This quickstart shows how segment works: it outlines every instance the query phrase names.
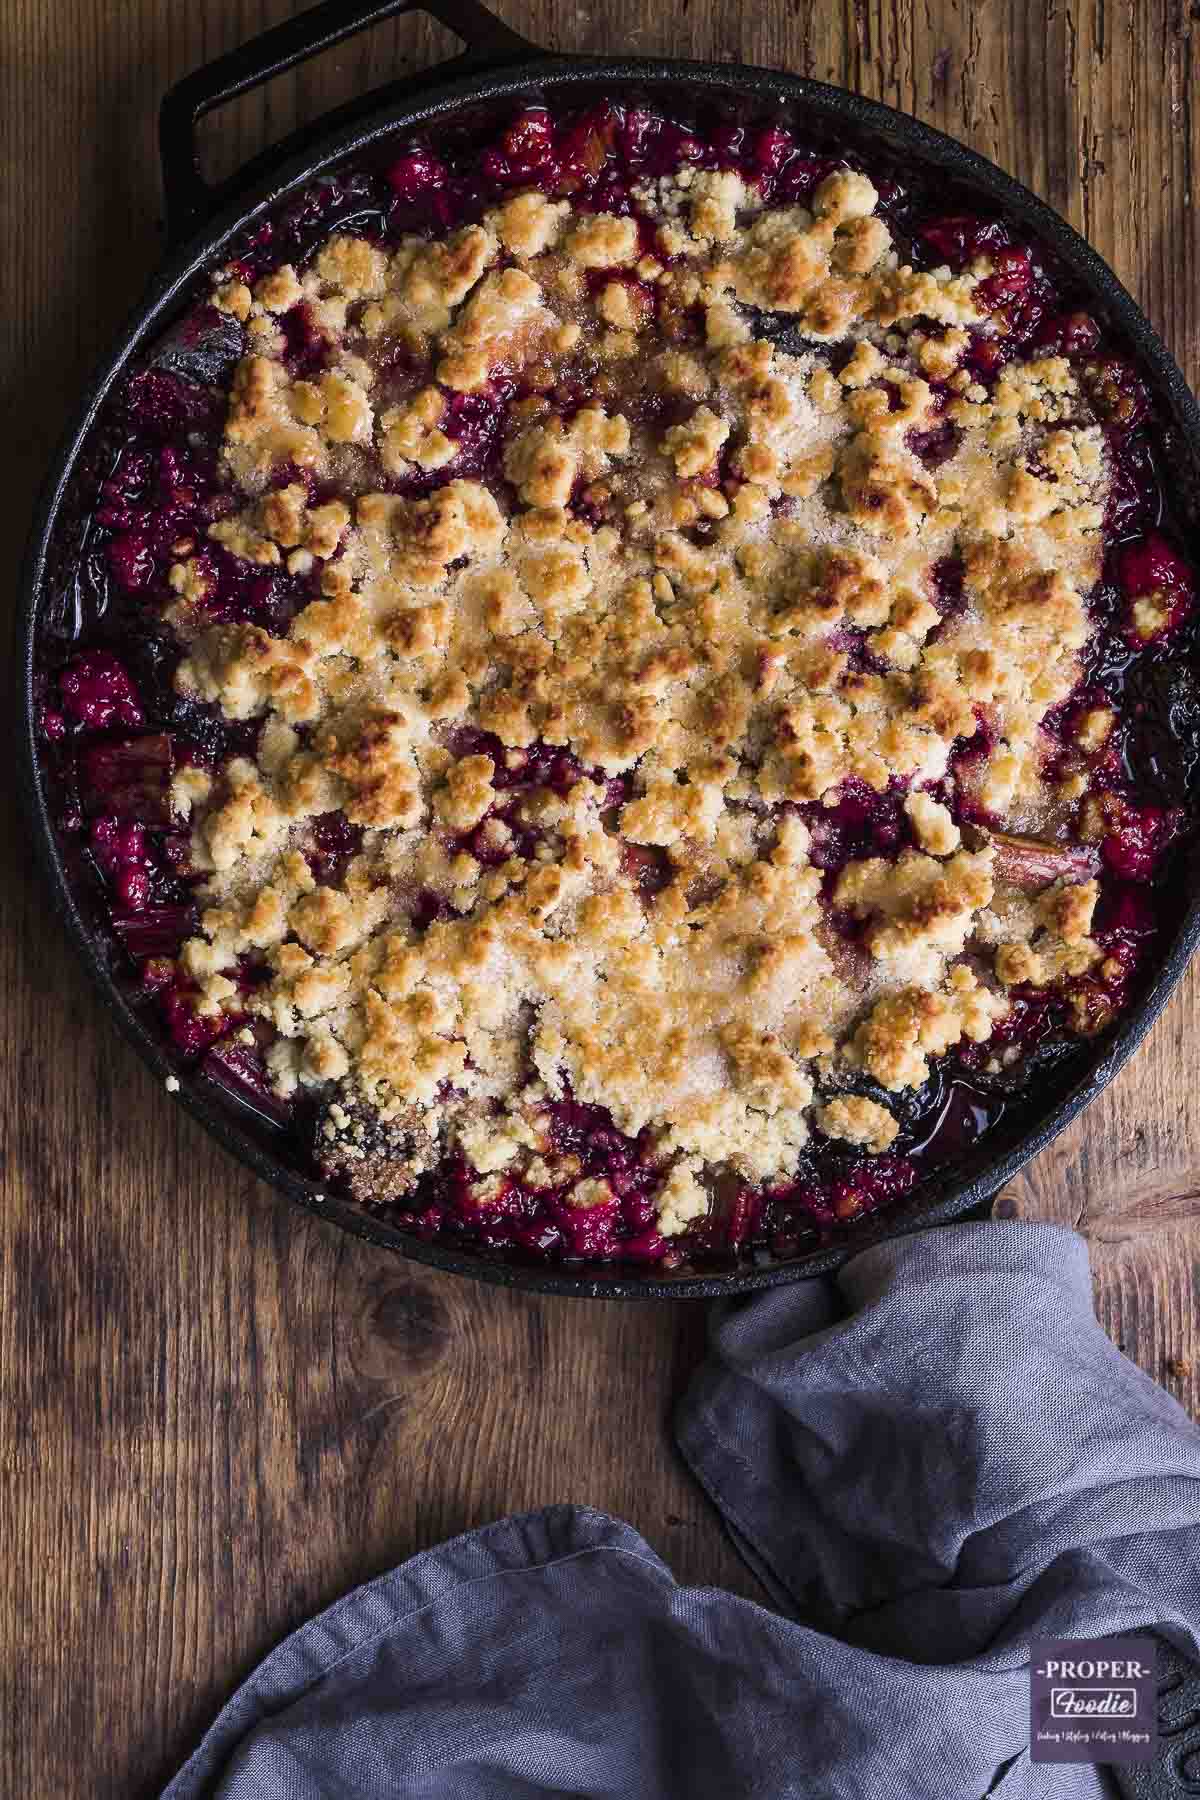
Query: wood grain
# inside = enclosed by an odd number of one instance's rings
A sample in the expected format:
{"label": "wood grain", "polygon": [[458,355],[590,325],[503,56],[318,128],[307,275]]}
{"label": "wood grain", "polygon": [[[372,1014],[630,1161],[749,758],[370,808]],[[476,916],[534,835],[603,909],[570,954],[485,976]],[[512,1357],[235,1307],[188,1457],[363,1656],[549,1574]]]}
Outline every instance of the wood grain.
{"label": "wood grain", "polygon": [[[301,1218],[227,1159],[170,1105],[103,1020],[31,877],[26,828],[2,813],[4,1057],[0,1086],[0,1794],[134,1797],[156,1793],[238,1678],[288,1629],[351,1584],[431,1542],[507,1510],[582,1499],[629,1517],[685,1578],[757,1592],[673,1454],[665,1428],[669,1406],[703,1347],[701,1310],[528,1299],[421,1272]],[[1166,0],[792,0],[772,6],[685,0],[670,8],[501,0],[508,21],[547,47],[753,60],[833,80],[915,113],[991,155],[1065,213],[1117,267],[1194,379],[1200,366],[1193,61],[1200,53],[1200,8]],[[8,250],[0,321],[5,585],[10,594],[34,487],[83,377],[156,261],[159,239],[153,116],[171,79],[292,11],[286,0],[211,0],[203,7],[128,0],[0,0],[0,223]],[[1200,1083],[1194,1079],[1199,988],[1193,975],[1117,1085],[1007,1193],[1010,1211],[1077,1223],[1092,1240],[1100,1315],[1123,1348],[1195,1410],[1200,1401]],[[331,102],[443,53],[445,37],[423,21],[381,29],[241,103],[209,138],[210,156],[224,170]]]}

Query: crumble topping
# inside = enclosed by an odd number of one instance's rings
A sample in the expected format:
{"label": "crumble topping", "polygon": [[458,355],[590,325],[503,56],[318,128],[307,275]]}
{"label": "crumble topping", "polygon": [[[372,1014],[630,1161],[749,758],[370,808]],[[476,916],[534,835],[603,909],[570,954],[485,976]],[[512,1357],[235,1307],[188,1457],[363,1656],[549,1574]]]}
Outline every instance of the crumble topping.
{"label": "crumble topping", "polygon": [[818,1129],[828,1137],[841,1139],[864,1148],[871,1154],[881,1154],[888,1149],[898,1135],[898,1125],[885,1107],[863,1096],[838,1097],[816,1110]]}
{"label": "crumble topping", "polygon": [[604,213],[582,216],[574,225],[566,238],[566,252],[571,262],[588,269],[601,269],[628,264],[636,260],[638,249],[638,228],[635,220]]}
{"label": "crumble topping", "polygon": [[[989,389],[965,367],[971,335],[1003,337],[1006,316],[985,297],[990,263],[915,271],[896,254],[872,181],[848,168],[827,175],[806,206],[769,207],[738,173],[684,168],[634,189],[640,219],[517,191],[477,224],[387,249],[346,231],[252,284],[220,271],[212,303],[248,329],[229,395],[221,460],[238,503],[208,529],[221,553],[308,584],[287,627],[206,621],[203,550],[172,567],[179,689],[261,728],[256,756],[176,774],[171,797],[206,881],[201,928],[181,952],[200,1010],[267,1020],[275,1091],[322,1094],[321,1165],[366,1200],[403,1196],[447,1153],[462,1157],[475,1205],[500,1205],[508,1181],[566,1190],[570,1206],[597,1218],[616,1203],[609,1178],[588,1174],[549,1128],[556,1103],[602,1107],[658,1169],[657,1232],[671,1238],[705,1216],[725,1175],[760,1184],[786,1179],[813,1132],[881,1156],[900,1132],[884,1098],[925,1081],[931,1057],[988,1038],[1013,994],[1085,976],[1102,955],[1090,934],[1098,884],[1052,871],[1033,891],[1008,879],[993,843],[966,841],[949,803],[951,779],[996,830],[1052,828],[1065,802],[1042,727],[1078,683],[1111,477],[1100,418],[1065,356],[1011,361]],[[828,843],[846,795],[896,796],[896,854],[829,858]],[[331,816],[353,829],[335,873],[311,861],[312,833]],[[1137,599],[1130,628],[1145,640],[1162,630],[1173,602],[1157,587]],[[288,326],[299,314],[324,343],[324,366],[296,373]],[[1095,705],[1072,728],[1081,756],[1103,752],[1114,715]],[[1102,841],[1111,823],[1094,797],[1083,835]],[[248,954],[262,975],[248,993],[236,973]],[[763,321],[787,324],[787,350],[761,334]]]}

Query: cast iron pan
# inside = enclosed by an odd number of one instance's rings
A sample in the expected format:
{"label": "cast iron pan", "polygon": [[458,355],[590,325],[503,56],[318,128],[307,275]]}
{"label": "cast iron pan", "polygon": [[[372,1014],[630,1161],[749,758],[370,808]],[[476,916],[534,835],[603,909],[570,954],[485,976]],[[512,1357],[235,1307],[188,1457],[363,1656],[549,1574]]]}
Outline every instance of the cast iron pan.
{"label": "cast iron pan", "polygon": [[[415,0],[327,0],[186,78],[167,94],[161,110],[161,140],[168,246],[162,269],[93,379],[51,471],[34,522],[24,573],[20,610],[21,723],[18,762],[35,848],[69,932],[119,1026],[162,1081],[174,1071],[161,1045],[118,990],[100,947],[67,882],[36,754],[31,684],[37,614],[47,587],[47,555],[73,467],[98,410],[127,360],[160,337],[199,271],[217,262],[229,237],[332,164],[351,159],[388,134],[486,120],[531,99],[578,107],[595,98],[638,91],[676,117],[698,103],[756,117],[799,114],[809,131],[930,169],[1017,219],[1054,252],[1156,388],[1159,408],[1174,426],[1175,512],[1198,547],[1196,492],[1200,492],[1200,411],[1177,367],[1124,287],[1082,239],[1027,190],[978,155],[910,117],[828,85],[752,67],[671,60],[548,57],[470,0],[424,0],[421,7],[464,40],[465,52],[430,73],[371,92],[291,136],[217,188],[199,174],[195,141],[196,121],[224,102],[374,23],[418,8]],[[1174,921],[1150,984],[1065,1093],[1058,1089],[1006,1139],[998,1132],[925,1180],[911,1199],[835,1245],[778,1265],[646,1279],[625,1271],[576,1273],[509,1264],[410,1237],[344,1203],[277,1158],[200,1079],[184,1076],[179,1099],[227,1149],[296,1202],[373,1243],[447,1270],[533,1291],[622,1298],[727,1296],[830,1271],[854,1248],[908,1230],[985,1211],[992,1196],[1104,1088],[1144,1036],[1183,972],[1200,932],[1190,852],[1173,897]]]}

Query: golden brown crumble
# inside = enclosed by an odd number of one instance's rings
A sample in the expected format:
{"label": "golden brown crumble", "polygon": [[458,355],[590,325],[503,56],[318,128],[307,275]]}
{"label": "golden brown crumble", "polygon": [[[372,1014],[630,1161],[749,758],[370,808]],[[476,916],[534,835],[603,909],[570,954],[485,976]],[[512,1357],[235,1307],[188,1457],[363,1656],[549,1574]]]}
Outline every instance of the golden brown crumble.
{"label": "golden brown crumble", "polygon": [[872,1154],[880,1154],[889,1148],[898,1135],[899,1127],[886,1108],[864,1096],[837,1097],[816,1110],[817,1128],[826,1136],[843,1140],[866,1149]]}
{"label": "golden brown crumble", "polygon": [[572,262],[589,269],[598,269],[628,264],[636,260],[638,248],[638,228],[635,220],[602,213],[582,216],[570,231],[566,240],[567,253]]}
{"label": "golden brown crumble", "polygon": [[[1094,881],[1020,894],[997,875],[993,848],[967,847],[938,786],[986,712],[990,731],[959,780],[1003,824],[1030,831],[1063,800],[1043,778],[1042,721],[1077,682],[1109,477],[1102,436],[1064,358],[1011,363],[990,395],[961,371],[985,265],[958,276],[900,264],[867,177],[836,170],[805,208],[767,209],[738,175],[686,169],[637,192],[658,233],[653,254],[634,221],[519,192],[477,225],[387,251],[346,232],[249,287],[221,278],[213,299],[252,333],[230,391],[223,457],[241,503],[209,531],[224,552],[311,581],[288,632],[202,623],[203,565],[185,557],[172,570],[175,626],[187,642],[177,681],[237,719],[263,718],[258,759],[176,779],[175,801],[209,881],[201,931],[182,954],[205,1009],[250,1007],[279,1033],[267,1061],[279,1091],[338,1082],[337,1152],[364,1183],[385,1142],[410,1161],[397,1193],[454,1144],[483,1184],[560,1179],[545,1110],[567,1088],[649,1142],[663,1169],[658,1229],[674,1236],[707,1212],[714,1173],[781,1180],[814,1130],[874,1155],[889,1149],[899,1128],[884,1104],[844,1089],[866,1075],[892,1093],[924,1081],[931,1056],[989,1035],[1015,984],[1050,985],[1091,967]],[[850,858],[832,883],[832,906],[854,934],[833,928],[812,837],[849,782],[881,795],[899,780],[910,845],[894,858]],[[301,851],[309,820],[340,811],[363,836],[335,883],[316,882]],[[497,380],[515,392],[489,472],[463,458],[458,407],[489,402]],[[279,320],[303,300],[332,345],[324,372],[293,380]],[[566,784],[521,785],[527,752],[541,744],[577,758]],[[752,337],[748,306],[788,315],[798,355]],[[961,560],[964,605],[944,618],[933,570],[946,557]],[[1113,715],[1093,707],[1073,727],[1082,757],[1103,750]],[[268,977],[248,1001],[230,974],[247,951],[266,958]],[[944,461],[928,467],[913,436],[948,424],[958,433]],[[1162,595],[1145,595],[1133,625],[1146,636],[1161,627]],[[576,1183],[573,1205],[608,1204],[604,1181]],[[1083,831],[1109,829],[1099,801]],[[848,341],[831,367],[822,346]]]}

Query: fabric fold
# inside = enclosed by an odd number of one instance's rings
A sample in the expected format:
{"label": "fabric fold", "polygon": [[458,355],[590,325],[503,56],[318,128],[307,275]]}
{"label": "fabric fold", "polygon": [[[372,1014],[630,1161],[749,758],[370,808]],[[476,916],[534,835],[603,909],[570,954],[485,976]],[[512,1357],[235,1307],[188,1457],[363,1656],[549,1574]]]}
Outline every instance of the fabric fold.
{"label": "fabric fold", "polygon": [[1028,1757],[1028,1642],[1033,1635],[1098,1636],[1155,1627],[1192,1652],[1200,1641],[1200,1434],[1178,1406],[1116,1351],[1093,1318],[1086,1246],[1061,1227],[984,1223],[915,1234],[862,1252],[831,1283],[795,1285],[713,1313],[709,1356],[677,1410],[679,1446],[777,1605],[775,1611],[711,1588],[681,1588],[649,1545],[627,1525],[583,1507],[559,1507],[501,1522],[425,1553],[350,1595],[281,1644],[234,1697],[167,1793],[167,1800],[512,1799],[549,1795],[740,1800],[1089,1800],[1112,1791],[1104,1772],[1085,1766],[1034,1767]]}

